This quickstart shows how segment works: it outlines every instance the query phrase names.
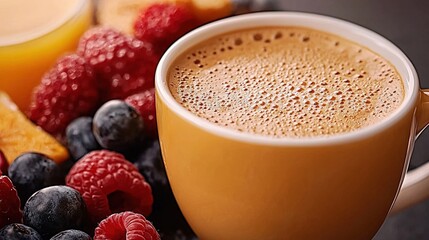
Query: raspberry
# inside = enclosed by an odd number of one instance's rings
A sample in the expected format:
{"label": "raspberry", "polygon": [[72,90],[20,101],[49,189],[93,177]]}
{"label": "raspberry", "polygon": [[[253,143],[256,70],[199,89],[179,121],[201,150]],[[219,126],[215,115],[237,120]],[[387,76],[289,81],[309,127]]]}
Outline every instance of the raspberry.
{"label": "raspberry", "polygon": [[0,174],[1,176],[3,172],[4,173],[6,174],[8,170],[9,166],[8,162],[3,152],[0,149]]}
{"label": "raspberry", "polygon": [[154,87],[154,82],[156,65],[158,60],[154,61],[137,63],[136,66],[128,68],[125,72],[102,76],[102,87],[105,92],[103,96],[103,100],[106,101],[116,99],[124,99],[129,96],[146,90]]}
{"label": "raspberry", "polygon": [[77,53],[82,56],[93,67],[97,73],[101,73],[106,74],[121,71],[126,69],[128,65],[131,65],[140,60],[152,56],[151,48],[150,44],[141,41],[132,37],[127,36],[116,30],[104,27],[97,27],[89,30],[82,36],[79,42]]}
{"label": "raspberry", "polygon": [[159,240],[160,237],[153,225],[142,215],[136,213],[130,212],[121,212],[123,213],[114,214],[100,222],[99,226],[95,229],[95,233],[94,240],[106,240],[104,239],[119,240],[125,239],[128,240]]}
{"label": "raspberry", "polygon": [[87,206],[90,217],[93,223],[98,222],[113,213],[125,211],[133,211],[142,214],[146,216],[150,214],[153,200],[151,188],[144,178],[138,171],[134,165],[129,162],[120,154],[105,150],[94,151],[86,155],[77,162],[70,171],[66,178],[66,183],[80,192]]}
{"label": "raspberry", "polygon": [[154,4],[142,10],[134,24],[135,35],[138,39],[150,42],[157,48],[158,52],[162,54],[172,43],[191,30],[199,25],[198,22],[190,9],[184,5],[176,4],[161,3],[159,4]]}
{"label": "raspberry", "polygon": [[125,103],[126,102],[137,110],[143,118],[145,130],[150,137],[157,138],[157,124],[156,120],[155,99],[155,90],[152,88],[151,90],[145,91],[141,93],[135,94],[125,99]]}
{"label": "raspberry", "polygon": [[100,83],[103,94],[102,98],[103,102],[113,99],[123,99],[130,95],[144,90],[154,86],[154,74],[157,63],[160,57],[153,50],[152,44],[137,39],[130,36],[127,36],[116,30],[104,27],[96,27],[86,32],[80,40],[77,52],[86,59],[87,62],[92,66],[99,77]]}
{"label": "raspberry", "polygon": [[21,203],[16,190],[13,185],[11,180],[6,176],[0,176],[0,230],[4,226],[8,224],[15,223],[22,223],[22,213],[20,209]]}
{"label": "raspberry", "polygon": [[91,114],[95,110],[98,105],[99,98],[97,81],[90,66],[86,64],[83,58],[74,54],[70,54],[60,58],[49,72],[43,76],[41,83],[35,89],[33,93],[32,100],[28,113],[29,118],[48,132],[58,137],[63,135],[65,129],[70,122],[79,116]]}

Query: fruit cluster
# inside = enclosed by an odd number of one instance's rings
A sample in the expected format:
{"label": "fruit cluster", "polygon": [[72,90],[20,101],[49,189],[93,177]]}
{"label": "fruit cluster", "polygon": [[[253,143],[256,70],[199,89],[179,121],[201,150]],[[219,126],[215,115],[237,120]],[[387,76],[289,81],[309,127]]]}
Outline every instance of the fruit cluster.
{"label": "fruit cluster", "polygon": [[[61,57],[45,75],[35,89],[27,114],[32,123],[0,92],[0,112],[4,117],[0,126],[0,150],[0,239],[161,239],[194,239],[194,235],[181,214],[172,194],[166,175],[161,155],[156,125],[154,79],[155,68],[162,54],[179,37],[201,24],[187,5],[162,3],[152,5],[142,10],[134,25],[134,37],[108,27],[96,27],[83,34],[76,52]],[[28,142],[21,144],[12,144],[17,136]],[[19,124],[18,131],[9,127]]]}

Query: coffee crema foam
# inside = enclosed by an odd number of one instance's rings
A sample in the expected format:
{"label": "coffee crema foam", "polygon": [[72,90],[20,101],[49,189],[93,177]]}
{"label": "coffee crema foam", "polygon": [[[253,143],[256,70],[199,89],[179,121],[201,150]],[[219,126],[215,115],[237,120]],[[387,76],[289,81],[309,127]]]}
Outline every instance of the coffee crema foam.
{"label": "coffee crema foam", "polygon": [[218,36],[203,42],[185,53],[175,61],[168,73],[168,84],[173,97],[190,112],[213,123],[242,132],[275,137],[301,137],[330,135],[352,131],[375,123],[385,118],[401,105],[405,94],[403,83],[395,68],[386,60],[364,47],[337,36],[316,30],[298,27],[272,27],[247,29]]}

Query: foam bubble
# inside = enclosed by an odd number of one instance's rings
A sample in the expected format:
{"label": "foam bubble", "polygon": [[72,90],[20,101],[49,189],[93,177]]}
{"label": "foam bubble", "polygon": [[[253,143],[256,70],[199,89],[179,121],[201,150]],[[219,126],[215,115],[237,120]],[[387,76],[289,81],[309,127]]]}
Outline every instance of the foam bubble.
{"label": "foam bubble", "polygon": [[255,33],[253,36],[254,41],[261,41],[263,38],[262,34],[260,33]]}

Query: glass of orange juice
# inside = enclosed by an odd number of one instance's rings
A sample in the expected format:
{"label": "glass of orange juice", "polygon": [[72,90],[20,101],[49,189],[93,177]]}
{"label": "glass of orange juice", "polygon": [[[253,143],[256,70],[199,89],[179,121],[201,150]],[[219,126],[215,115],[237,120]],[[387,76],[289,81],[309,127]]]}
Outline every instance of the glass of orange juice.
{"label": "glass of orange juice", "polygon": [[92,23],[93,8],[92,1],[84,0],[15,0],[11,1],[1,0],[0,6],[0,91],[6,91],[22,110],[26,109],[30,103],[32,89],[39,83],[43,75],[55,61],[60,56],[66,52],[74,50],[80,37],[86,29],[90,27]]}

